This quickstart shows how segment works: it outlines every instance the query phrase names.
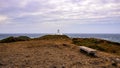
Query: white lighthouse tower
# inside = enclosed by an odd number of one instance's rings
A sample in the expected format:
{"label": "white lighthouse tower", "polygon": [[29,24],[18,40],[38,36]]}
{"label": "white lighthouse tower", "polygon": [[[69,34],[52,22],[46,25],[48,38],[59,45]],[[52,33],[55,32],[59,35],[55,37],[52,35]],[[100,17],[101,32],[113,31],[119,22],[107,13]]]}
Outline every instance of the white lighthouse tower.
{"label": "white lighthouse tower", "polygon": [[62,35],[62,32],[61,34],[59,28],[57,31],[57,35]]}

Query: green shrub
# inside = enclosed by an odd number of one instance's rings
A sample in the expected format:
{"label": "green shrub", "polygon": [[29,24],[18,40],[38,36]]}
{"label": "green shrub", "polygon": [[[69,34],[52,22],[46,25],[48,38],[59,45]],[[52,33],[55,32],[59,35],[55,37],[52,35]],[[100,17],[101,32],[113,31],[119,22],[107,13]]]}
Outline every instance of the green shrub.
{"label": "green shrub", "polygon": [[72,41],[72,43],[77,45],[80,46],[81,46],[82,42],[81,44],[81,39],[75,38],[73,38]]}
{"label": "green shrub", "polygon": [[16,37],[18,41],[25,41],[30,40],[30,38],[26,36],[18,36],[20,37]]}
{"label": "green shrub", "polygon": [[30,40],[30,38],[26,36],[22,36],[16,37],[10,36],[10,37],[0,40],[0,43],[7,43],[20,41],[26,41]]}
{"label": "green shrub", "polygon": [[113,53],[120,55],[120,51],[119,53],[120,49],[120,43],[109,41],[100,39],[90,38],[73,38],[72,40],[73,44],[75,44],[79,46],[85,46],[95,49],[106,52]]}
{"label": "green shrub", "polygon": [[96,49],[102,51],[107,51],[104,47],[96,45],[92,46],[88,46],[91,48]]}
{"label": "green shrub", "polygon": [[15,42],[16,40],[16,38],[12,36],[1,40],[0,42],[3,43]]}
{"label": "green shrub", "polygon": [[43,36],[39,38],[36,39],[47,40],[62,40],[60,39],[64,40],[62,39],[66,40],[70,40],[70,38],[68,36],[64,35],[47,35]]}

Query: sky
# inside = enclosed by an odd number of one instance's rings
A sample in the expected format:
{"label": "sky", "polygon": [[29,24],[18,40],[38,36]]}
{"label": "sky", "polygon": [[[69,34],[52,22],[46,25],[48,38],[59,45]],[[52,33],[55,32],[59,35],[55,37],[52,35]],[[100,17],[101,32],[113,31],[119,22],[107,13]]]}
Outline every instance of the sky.
{"label": "sky", "polygon": [[58,28],[59,30],[60,28],[61,33],[116,33],[114,34],[119,33],[120,35],[120,0],[0,0],[0,33],[56,33]]}

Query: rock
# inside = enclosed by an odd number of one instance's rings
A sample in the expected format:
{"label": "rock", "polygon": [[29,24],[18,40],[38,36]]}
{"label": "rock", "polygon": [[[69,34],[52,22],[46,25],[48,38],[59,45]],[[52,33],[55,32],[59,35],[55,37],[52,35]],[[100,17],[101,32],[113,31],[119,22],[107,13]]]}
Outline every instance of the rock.
{"label": "rock", "polygon": [[114,60],[118,63],[120,63],[120,59],[118,58],[117,58]]}
{"label": "rock", "polygon": [[113,62],[112,63],[113,66],[117,66],[117,63]]}
{"label": "rock", "polygon": [[0,66],[4,66],[4,64],[2,63],[0,63]]}
{"label": "rock", "polygon": [[54,68],[58,68],[55,66],[51,67]]}
{"label": "rock", "polygon": [[63,63],[62,68],[65,68],[65,65]]}

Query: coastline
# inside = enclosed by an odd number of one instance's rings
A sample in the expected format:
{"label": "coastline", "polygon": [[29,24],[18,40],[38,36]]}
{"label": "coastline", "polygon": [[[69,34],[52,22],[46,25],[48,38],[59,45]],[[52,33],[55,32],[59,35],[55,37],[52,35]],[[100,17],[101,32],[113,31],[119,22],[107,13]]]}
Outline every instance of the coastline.
{"label": "coastline", "polygon": [[[80,33],[82,34],[76,33],[66,33],[63,35],[66,35],[72,38],[94,38],[106,40],[114,42],[119,42],[120,44],[120,34],[88,34]],[[35,38],[40,37],[45,35],[49,35],[49,33],[30,33],[32,34],[26,33],[17,33],[19,34],[15,33],[17,34],[0,34],[0,40],[4,39],[11,36],[15,37],[22,36],[27,36],[31,38]],[[52,35],[54,35],[53,33]]]}

